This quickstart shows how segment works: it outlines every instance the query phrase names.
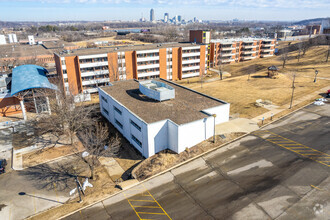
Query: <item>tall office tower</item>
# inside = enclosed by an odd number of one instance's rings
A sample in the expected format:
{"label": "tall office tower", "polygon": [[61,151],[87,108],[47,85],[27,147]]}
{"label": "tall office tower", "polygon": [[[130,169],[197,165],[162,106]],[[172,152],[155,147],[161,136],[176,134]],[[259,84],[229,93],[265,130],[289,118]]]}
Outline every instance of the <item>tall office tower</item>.
{"label": "tall office tower", "polygon": [[180,15],[178,15],[178,22],[181,22],[182,20],[182,16]]}
{"label": "tall office tower", "polygon": [[169,18],[169,13],[165,13],[164,16],[164,22],[167,23]]}
{"label": "tall office tower", "polygon": [[151,9],[150,12],[150,20],[151,22],[155,20],[154,9]]}

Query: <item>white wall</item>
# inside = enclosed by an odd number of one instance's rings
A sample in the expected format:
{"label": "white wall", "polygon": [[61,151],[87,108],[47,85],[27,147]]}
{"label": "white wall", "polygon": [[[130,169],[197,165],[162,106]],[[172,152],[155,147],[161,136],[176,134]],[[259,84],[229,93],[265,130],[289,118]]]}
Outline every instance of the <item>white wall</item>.
{"label": "white wall", "polygon": [[[131,112],[114,99],[107,94],[99,87],[99,96],[101,111],[102,115],[107,118],[110,122],[112,124],[116,127],[118,131],[120,131],[125,138],[146,158],[150,156],[155,151],[149,149],[150,144],[148,144],[148,127],[146,123]],[[132,134],[143,144],[141,148],[132,138]],[[141,127],[141,132],[135,127],[131,124],[130,120],[134,121],[137,125]],[[122,112],[121,116],[116,110],[115,112],[114,107],[118,108]],[[115,120],[119,121],[123,126],[123,128],[116,124]],[[102,96],[105,97],[108,103],[105,102],[102,98]],[[109,114],[106,114],[103,108],[108,110]]]}
{"label": "white wall", "polygon": [[[215,125],[229,120],[229,109],[230,105],[226,103],[219,106],[204,110],[208,114],[205,114],[205,118],[181,125],[177,125],[177,124],[168,119],[148,124],[132,112],[127,109],[100,88],[99,89],[99,96],[101,111],[102,115],[106,117],[123,135],[145,158],[149,157],[165,149],[169,149],[175,152],[179,153],[213,136],[214,134],[214,118],[211,114],[216,114]],[[132,138],[132,134],[143,143],[141,148]],[[133,120],[141,129],[141,131],[131,124],[130,120]],[[124,126],[121,129],[115,122],[115,118]],[[114,106],[119,109],[122,113],[121,115],[114,110]],[[106,114],[103,108],[108,110],[109,114]],[[102,96],[106,98],[107,104],[102,98]]]}
{"label": "white wall", "polygon": [[203,110],[203,112],[205,112],[210,115],[216,114],[216,121],[215,123],[217,124],[229,121],[230,104],[228,103],[227,103],[215,107]]}
{"label": "white wall", "polygon": [[179,126],[178,143],[178,153],[179,153],[185,150],[185,148],[189,148],[207,139],[212,136],[213,136],[214,130],[214,119],[211,115],[209,117],[189,123],[185,124]]}

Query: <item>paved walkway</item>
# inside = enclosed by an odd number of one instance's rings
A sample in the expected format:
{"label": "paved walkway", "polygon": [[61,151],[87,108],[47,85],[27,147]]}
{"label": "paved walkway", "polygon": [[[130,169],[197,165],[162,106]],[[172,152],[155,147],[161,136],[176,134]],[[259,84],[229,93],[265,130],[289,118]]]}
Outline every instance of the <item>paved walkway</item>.
{"label": "paved walkway", "polygon": [[[259,123],[263,118],[266,119],[271,117],[273,113],[273,115],[275,115],[285,110],[289,109],[290,105],[290,103],[289,103],[282,106],[274,107],[275,108],[265,113],[254,118],[252,118],[252,121]],[[294,106],[299,104],[302,102],[309,100],[318,95],[321,93],[325,93],[326,91],[330,89],[330,85],[319,90],[309,94],[297,99],[294,99],[292,106]]]}

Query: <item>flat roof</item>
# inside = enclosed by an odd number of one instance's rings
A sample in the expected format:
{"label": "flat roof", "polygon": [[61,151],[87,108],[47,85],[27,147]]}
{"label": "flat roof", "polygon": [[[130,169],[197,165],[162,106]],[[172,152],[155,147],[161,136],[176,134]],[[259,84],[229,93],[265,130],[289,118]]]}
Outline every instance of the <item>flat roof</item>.
{"label": "flat roof", "polygon": [[197,44],[188,42],[186,43],[178,43],[174,42],[176,43],[167,43],[147,44],[132,45],[124,46],[114,46],[108,47],[90,48],[86,48],[73,50],[68,54],[61,54],[59,55],[63,57],[70,56],[75,56],[99,54],[113,52],[137,51],[144,50],[148,50],[164,48],[182,47],[199,46],[203,44]]}
{"label": "flat roof", "polygon": [[159,79],[158,81],[163,82],[171,86],[175,89],[175,98],[167,101],[160,102],[143,95],[139,90],[139,82],[134,80],[130,80],[113,82],[113,86],[109,86],[101,87],[101,89],[112,97],[128,109],[147,123],[151,123],[168,119],[178,124],[183,124],[202,119],[209,116],[201,111],[221,105],[226,104],[226,102],[205,95],[168,81],[167,80]]}
{"label": "flat roof", "polygon": [[69,42],[65,42],[65,41],[60,40],[58,41],[47,41],[42,43],[43,46],[47,49],[57,49],[67,47],[78,47],[74,44]]}
{"label": "flat roof", "polygon": [[41,45],[25,45],[16,44],[12,45],[0,45],[0,58],[21,57],[32,57],[42,55],[51,55],[54,53],[51,51],[46,49]]}

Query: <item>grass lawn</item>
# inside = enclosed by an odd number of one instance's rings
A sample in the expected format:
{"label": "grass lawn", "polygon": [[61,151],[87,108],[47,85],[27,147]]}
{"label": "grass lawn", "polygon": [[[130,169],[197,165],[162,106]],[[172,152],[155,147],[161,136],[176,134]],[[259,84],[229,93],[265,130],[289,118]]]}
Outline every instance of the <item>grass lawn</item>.
{"label": "grass lawn", "polygon": [[[200,78],[189,79],[189,84],[187,79],[179,81],[178,83],[198,91],[231,103],[231,114],[239,114],[240,117],[253,118],[269,110],[254,105],[257,99],[270,100],[275,105],[283,105],[289,103],[291,97],[293,73],[296,75],[295,84],[295,99],[330,85],[330,61],[325,63],[327,46],[316,46],[312,48],[301,58],[299,64],[297,58],[298,52],[291,52],[285,68],[282,68],[282,61],[276,56],[239,63],[224,66],[224,70],[237,77],[229,78],[221,81],[219,80],[203,83],[203,88],[201,88]],[[271,79],[267,77],[267,66],[276,65],[279,69],[279,79]],[[319,72],[317,82],[313,83],[316,68]],[[251,74],[250,81],[247,75],[250,71]],[[214,78],[218,77],[215,74]],[[208,78],[204,78],[206,81]]]}

